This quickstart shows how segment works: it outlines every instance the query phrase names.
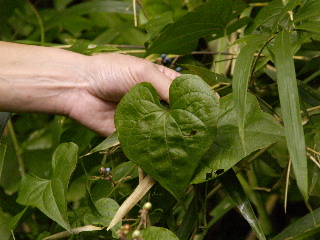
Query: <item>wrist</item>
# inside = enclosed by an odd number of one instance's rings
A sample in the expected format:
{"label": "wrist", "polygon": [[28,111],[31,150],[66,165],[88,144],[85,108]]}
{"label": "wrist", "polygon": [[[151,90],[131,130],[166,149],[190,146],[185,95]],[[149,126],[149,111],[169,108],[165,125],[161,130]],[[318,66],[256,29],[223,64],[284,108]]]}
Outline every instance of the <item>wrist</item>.
{"label": "wrist", "polygon": [[0,51],[3,57],[0,61],[0,111],[23,112],[42,112],[56,114],[62,114],[67,115],[70,107],[70,102],[74,91],[78,91],[86,87],[86,83],[85,74],[81,72],[82,66],[85,62],[85,56],[63,50],[44,47],[29,46],[17,44],[4,43],[0,43]]}

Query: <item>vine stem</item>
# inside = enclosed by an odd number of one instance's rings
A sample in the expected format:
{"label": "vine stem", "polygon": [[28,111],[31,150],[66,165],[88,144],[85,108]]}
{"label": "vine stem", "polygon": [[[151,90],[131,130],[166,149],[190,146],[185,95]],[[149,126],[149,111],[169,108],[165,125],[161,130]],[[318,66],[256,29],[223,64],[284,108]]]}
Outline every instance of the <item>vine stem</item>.
{"label": "vine stem", "polygon": [[8,124],[7,124],[10,135],[13,143],[17,158],[19,167],[19,171],[22,178],[25,174],[25,170],[24,163],[22,156],[22,150],[17,139],[15,131],[11,120],[9,118]]}
{"label": "vine stem", "polygon": [[98,227],[90,225],[85,226],[81,227],[80,227],[69,230],[71,231],[66,231],[55,234],[48,237],[44,238],[44,240],[49,240],[60,239],[68,237],[72,235],[81,233],[81,232],[98,231],[104,229],[104,227]]}
{"label": "vine stem", "polygon": [[34,14],[36,16],[40,29],[41,39],[40,41],[42,46],[45,42],[45,30],[44,26],[43,21],[39,13],[32,3],[29,0],[27,1]]}
{"label": "vine stem", "polygon": [[268,39],[263,45],[259,51],[256,58],[255,58],[252,69],[250,78],[249,83],[249,85],[252,85],[254,72],[255,68],[257,64],[258,60],[260,57],[262,53],[262,52],[267,45],[277,36],[275,35],[274,35]]}

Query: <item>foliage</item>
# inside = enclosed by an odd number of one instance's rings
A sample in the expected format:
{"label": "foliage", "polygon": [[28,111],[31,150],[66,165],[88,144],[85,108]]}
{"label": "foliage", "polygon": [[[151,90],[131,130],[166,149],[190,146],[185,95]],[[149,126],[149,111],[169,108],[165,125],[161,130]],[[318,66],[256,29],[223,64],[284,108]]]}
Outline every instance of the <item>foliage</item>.
{"label": "foliage", "polygon": [[[319,239],[320,157],[320,95],[319,84],[320,4],[318,0],[283,0],[261,1],[213,0],[138,0],[134,8],[130,0],[111,1],[107,0],[75,1],[71,0],[43,1],[0,0],[0,40],[62,48],[87,55],[111,52],[131,54],[174,69],[182,68],[182,76],[174,80],[170,89],[170,104],[158,100],[158,95],[151,84],[141,83],[132,88],[120,102],[115,117],[117,132],[104,140],[67,117],[38,114],[14,114],[4,132],[0,146],[0,239],[56,239],[60,233],[68,239],[181,239],[255,239],[315,239]],[[124,219],[107,231],[109,225],[122,203],[128,204]],[[156,179],[138,193],[134,191],[143,178],[145,173]],[[152,202],[152,209],[143,209],[144,202]]]}

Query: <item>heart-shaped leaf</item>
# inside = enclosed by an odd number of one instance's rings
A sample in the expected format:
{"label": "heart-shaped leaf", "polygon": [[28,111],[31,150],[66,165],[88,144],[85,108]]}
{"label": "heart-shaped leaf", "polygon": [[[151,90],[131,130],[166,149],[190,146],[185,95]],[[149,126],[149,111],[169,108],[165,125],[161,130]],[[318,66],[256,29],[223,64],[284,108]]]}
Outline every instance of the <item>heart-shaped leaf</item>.
{"label": "heart-shaped leaf", "polygon": [[122,99],[117,108],[115,116],[115,122],[120,143],[126,156],[140,167],[155,179],[178,199],[182,200],[185,188],[187,187],[194,172],[197,167],[201,157],[208,149],[211,145],[216,135],[216,128],[219,111],[218,99],[211,89],[202,79],[197,76],[191,75],[181,75],[172,82],[169,93],[170,101],[170,105],[168,108],[161,105],[157,92],[150,83],[141,83],[133,87]]}
{"label": "heart-shaped leaf", "polygon": [[45,214],[66,229],[70,230],[67,214],[67,208],[66,193],[70,177],[76,166],[78,147],[75,143],[62,143],[56,150],[53,155],[52,167],[53,169],[52,180],[42,179],[34,175],[30,174],[25,175],[22,179],[19,188],[18,197],[17,202],[23,205],[32,205],[37,207]]}

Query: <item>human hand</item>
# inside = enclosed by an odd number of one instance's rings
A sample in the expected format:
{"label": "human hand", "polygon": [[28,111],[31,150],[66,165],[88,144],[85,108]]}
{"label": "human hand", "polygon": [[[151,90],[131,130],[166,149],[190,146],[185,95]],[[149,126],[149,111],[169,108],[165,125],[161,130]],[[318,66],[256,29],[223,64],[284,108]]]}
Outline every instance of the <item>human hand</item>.
{"label": "human hand", "polygon": [[155,64],[143,59],[131,56],[120,54],[115,54],[104,54],[87,57],[88,65],[84,70],[86,83],[86,89],[79,89],[79,91],[71,91],[70,100],[67,107],[67,114],[72,118],[96,132],[105,136],[109,135],[115,131],[114,120],[114,115],[117,104],[129,89],[136,84],[142,82],[150,82],[158,92],[161,99],[169,102],[169,87],[173,79],[180,74],[173,70],[160,65]]}
{"label": "human hand", "polygon": [[94,131],[105,136],[109,135],[115,130],[114,123],[115,108],[120,100],[131,87],[140,82],[150,82],[156,89],[162,99],[168,101],[169,87],[172,80],[180,74],[163,66],[154,64],[146,60],[128,55],[110,53],[91,56],[86,56],[61,49],[0,42],[0,111],[17,112],[37,112],[53,114],[67,115]]}

